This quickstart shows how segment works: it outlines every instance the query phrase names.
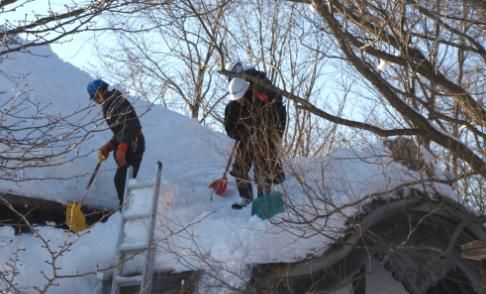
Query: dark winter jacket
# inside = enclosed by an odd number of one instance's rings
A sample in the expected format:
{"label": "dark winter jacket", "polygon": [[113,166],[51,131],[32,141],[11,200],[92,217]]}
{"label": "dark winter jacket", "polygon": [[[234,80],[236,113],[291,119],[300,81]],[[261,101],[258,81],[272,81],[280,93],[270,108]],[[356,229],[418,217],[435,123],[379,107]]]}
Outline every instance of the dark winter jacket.
{"label": "dark winter jacket", "polygon": [[[136,149],[138,139],[142,135],[141,130],[141,125],[137,115],[133,107],[127,99],[117,90],[114,90],[108,93],[108,97],[103,104],[102,107],[104,117],[107,123],[114,135],[111,141],[115,146],[123,142],[128,144],[131,149]],[[142,152],[144,150],[137,150]]]}
{"label": "dark winter jacket", "polygon": [[[255,85],[255,83],[251,81],[249,81],[253,86],[256,91],[264,93],[269,96],[271,101],[275,101],[281,103],[282,103],[282,97],[274,92],[259,85]],[[271,84],[271,82],[267,77],[265,72],[259,71],[254,68],[250,68],[245,70],[242,72],[258,79],[259,80],[265,81],[270,84]]]}
{"label": "dark winter jacket", "polygon": [[255,127],[254,118],[248,106],[243,106],[236,101],[232,101],[225,107],[225,114],[224,123],[225,129],[229,137],[239,141],[244,141],[249,139],[251,135],[255,132]]}
{"label": "dark winter jacket", "polygon": [[286,111],[281,99],[281,97],[269,92],[269,100],[264,102],[252,98],[254,90],[250,88],[245,95],[246,102],[243,106],[237,101],[232,101],[226,106],[225,111],[224,125],[228,136],[236,140],[245,141],[254,136],[261,137],[265,137],[275,132],[282,138],[285,129],[286,121]]}

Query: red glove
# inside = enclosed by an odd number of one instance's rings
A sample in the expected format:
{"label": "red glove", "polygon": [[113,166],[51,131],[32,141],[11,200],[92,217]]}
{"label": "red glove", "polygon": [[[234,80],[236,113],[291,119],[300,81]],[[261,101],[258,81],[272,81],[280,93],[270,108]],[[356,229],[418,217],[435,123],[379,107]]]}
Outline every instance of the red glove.
{"label": "red glove", "polygon": [[126,166],[127,164],[126,159],[126,155],[128,148],[128,144],[126,143],[120,143],[118,146],[116,153],[116,160],[119,166],[122,167]]}
{"label": "red glove", "polygon": [[107,159],[110,152],[114,149],[114,145],[111,140],[110,141],[100,148],[98,152],[98,161],[103,161]]}

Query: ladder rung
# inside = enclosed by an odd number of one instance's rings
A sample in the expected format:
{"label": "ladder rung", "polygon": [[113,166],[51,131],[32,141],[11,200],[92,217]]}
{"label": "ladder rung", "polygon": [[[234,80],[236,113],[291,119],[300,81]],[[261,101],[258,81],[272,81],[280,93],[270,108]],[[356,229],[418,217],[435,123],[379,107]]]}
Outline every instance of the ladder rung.
{"label": "ladder rung", "polygon": [[132,213],[131,214],[127,214],[123,216],[123,219],[126,221],[137,220],[141,219],[153,217],[151,213],[144,213],[140,214]]}
{"label": "ladder rung", "polygon": [[[159,197],[162,168],[162,163],[157,161],[157,174],[154,182],[146,183],[134,183],[130,184],[131,180],[126,181],[125,199],[127,200],[127,205],[123,207],[122,213],[121,228],[118,235],[116,260],[121,262],[116,267],[113,274],[111,293],[119,293],[122,287],[135,286],[139,286],[141,291],[145,291],[151,287],[153,271],[154,271],[154,255],[149,249],[153,241],[155,224],[157,213],[157,205]],[[137,241],[131,239],[126,229],[132,230],[130,220],[141,220],[147,238],[140,236]],[[150,189],[152,193],[152,197],[139,197],[144,195],[134,192],[138,189]],[[123,274],[126,270],[131,269],[135,264],[139,269],[141,265],[143,270],[134,272],[132,276],[128,274]],[[139,207],[140,206],[146,207],[146,204],[151,204],[148,211]],[[129,179],[133,174],[133,168],[128,169]],[[136,221],[132,224],[136,225],[140,222]]]}
{"label": "ladder rung", "polygon": [[118,276],[114,277],[114,282],[120,286],[129,286],[140,285],[142,282],[142,275],[138,275],[134,276],[127,276],[129,277],[123,276]]}
{"label": "ladder rung", "polygon": [[119,250],[119,251],[124,253],[138,251],[143,251],[148,249],[148,248],[147,244],[143,242],[138,242],[140,243],[134,243],[124,244],[120,245]]}
{"label": "ladder rung", "polygon": [[154,183],[133,183],[135,184],[130,184],[128,185],[128,189],[133,189],[131,190],[138,189],[147,188],[151,187],[152,188],[154,187]]}

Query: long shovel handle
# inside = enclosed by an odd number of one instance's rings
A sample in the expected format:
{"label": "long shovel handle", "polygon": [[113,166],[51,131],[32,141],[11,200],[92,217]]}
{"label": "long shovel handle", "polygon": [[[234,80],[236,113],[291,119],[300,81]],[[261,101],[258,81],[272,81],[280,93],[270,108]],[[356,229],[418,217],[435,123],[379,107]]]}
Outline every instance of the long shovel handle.
{"label": "long shovel handle", "polygon": [[87,197],[89,190],[92,185],[97,174],[100,168],[101,164],[104,161],[98,161],[96,166],[94,170],[86,187],[84,195],[81,197],[78,203],[81,204],[83,203],[85,198]]}
{"label": "long shovel handle", "polygon": [[95,178],[100,168],[102,161],[98,161],[94,171],[92,174],[90,179],[86,187],[86,190],[88,190],[91,186],[94,181]]}
{"label": "long shovel handle", "polygon": [[224,171],[223,178],[226,178],[227,173],[231,164],[233,158],[235,154],[239,141],[235,141],[235,142],[232,148],[230,156],[227,163],[226,167]]}

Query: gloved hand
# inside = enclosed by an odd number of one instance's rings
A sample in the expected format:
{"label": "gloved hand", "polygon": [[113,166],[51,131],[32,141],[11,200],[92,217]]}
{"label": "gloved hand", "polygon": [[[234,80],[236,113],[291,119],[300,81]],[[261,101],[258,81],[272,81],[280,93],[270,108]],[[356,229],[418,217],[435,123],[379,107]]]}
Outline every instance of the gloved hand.
{"label": "gloved hand", "polygon": [[128,148],[128,144],[126,143],[120,143],[118,146],[116,153],[116,158],[117,164],[121,167],[123,167],[127,165],[126,159],[126,155]]}
{"label": "gloved hand", "polygon": [[108,158],[109,153],[114,149],[114,145],[111,140],[110,141],[100,148],[98,152],[98,160],[99,162],[104,161]]}

